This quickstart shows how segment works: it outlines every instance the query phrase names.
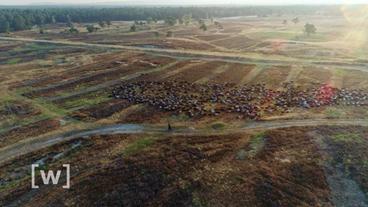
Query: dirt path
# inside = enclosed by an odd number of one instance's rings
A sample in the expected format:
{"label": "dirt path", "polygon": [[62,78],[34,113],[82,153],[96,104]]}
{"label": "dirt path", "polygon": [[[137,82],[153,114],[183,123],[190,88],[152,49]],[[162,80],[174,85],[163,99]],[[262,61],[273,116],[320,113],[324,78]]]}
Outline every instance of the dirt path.
{"label": "dirt path", "polygon": [[285,82],[289,82],[297,80],[297,79],[302,71],[304,69],[298,66],[294,65],[293,64],[291,71],[290,70],[289,74],[286,79]]}
{"label": "dirt path", "polygon": [[191,68],[200,66],[206,64],[206,62],[196,62],[192,63],[188,63],[188,64],[181,67],[174,69],[176,70],[169,71],[161,76],[159,79],[162,80],[172,77],[186,70]]}
{"label": "dirt path", "polygon": [[259,58],[255,58],[250,56],[250,55],[231,52],[216,52],[196,50],[186,50],[172,49],[152,48],[148,48],[133,46],[116,45],[102,44],[88,43],[76,41],[60,40],[44,40],[27,38],[13,37],[0,37],[0,40],[13,41],[33,42],[38,43],[44,43],[65,45],[74,46],[83,46],[94,47],[107,48],[128,50],[157,53],[182,55],[184,56],[189,55],[195,57],[195,59],[200,59],[201,56],[210,57],[229,58],[233,58],[237,59],[242,58],[248,61],[262,61],[269,60],[266,62],[273,62],[275,61],[281,63],[283,62],[288,63],[292,61],[298,61],[293,58],[284,57],[285,60],[280,60],[280,56],[273,57],[269,55],[262,57],[263,56],[258,54]]}
{"label": "dirt path", "polygon": [[[200,59],[204,60],[211,59],[221,61],[236,61],[240,63],[244,63],[248,64],[253,63],[268,64],[272,65],[279,64],[292,65],[290,64],[306,65],[329,66],[334,66],[338,67],[342,63],[331,61],[323,61],[315,62],[308,60],[296,58],[277,55],[272,56],[272,55],[253,54],[251,53],[247,54],[234,52],[216,52],[196,50],[184,50],[172,49],[152,48],[148,48],[132,46],[102,44],[89,43],[64,40],[43,40],[27,38],[13,37],[0,37],[0,40],[11,41],[20,41],[27,42],[44,43],[65,45],[74,46],[83,46],[92,47],[107,48],[128,50],[135,51],[150,52],[159,55],[166,55],[175,56],[179,58],[184,57],[188,57],[192,59]],[[352,61],[344,62],[344,68],[347,69],[358,70],[367,72],[368,64],[363,64],[361,63],[357,64]]]}
{"label": "dirt path", "polygon": [[[0,149],[0,164],[15,157],[22,155],[48,147],[64,141],[72,140],[78,138],[83,137],[87,138],[94,135],[111,134],[120,134],[143,133],[165,133],[166,129],[161,126],[132,124],[122,124],[116,125],[101,126],[96,128],[83,130],[84,131],[73,131],[58,135],[47,137],[35,138],[31,138]],[[181,129],[177,129],[170,133],[177,135],[202,135],[200,134],[208,135],[209,133],[218,134],[223,134],[239,132],[243,132],[251,130],[264,130],[280,128],[285,128],[299,126],[308,126],[331,125],[349,125],[368,126],[368,120],[361,119],[341,120],[319,119],[312,120],[293,120],[271,121],[263,121],[253,122],[239,128],[230,128],[220,131],[216,130],[210,131],[207,129],[191,129],[187,128]]]}
{"label": "dirt path", "polygon": [[254,80],[263,72],[265,68],[261,66],[256,66],[258,67],[254,67],[241,81],[240,84],[247,84],[251,83]]}
{"label": "dirt path", "polygon": [[195,83],[202,84],[209,82],[210,80],[222,73],[229,69],[229,64],[225,64],[227,65],[221,65],[214,69],[213,72],[205,77],[203,77],[195,82]]}
{"label": "dirt path", "polygon": [[174,38],[168,38],[174,40],[188,41],[186,42],[198,43],[210,46],[211,47],[215,48],[221,51],[230,52],[231,52],[231,50],[217,45],[213,44],[210,42],[199,39],[195,37],[192,37],[192,39],[182,38],[172,37]]}

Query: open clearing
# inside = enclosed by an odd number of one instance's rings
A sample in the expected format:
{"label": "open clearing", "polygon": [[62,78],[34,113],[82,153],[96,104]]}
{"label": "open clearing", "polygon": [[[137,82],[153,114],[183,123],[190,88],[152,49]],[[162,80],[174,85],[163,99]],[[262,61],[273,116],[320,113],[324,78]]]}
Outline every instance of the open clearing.
{"label": "open clearing", "polygon": [[[0,37],[0,206],[22,205],[27,206],[213,206],[368,206],[368,128],[368,67],[367,54],[368,42],[348,39],[352,22],[341,17],[299,16],[300,22],[284,24],[282,20],[294,18],[290,16],[249,17],[214,19],[224,27],[220,29],[208,20],[208,31],[201,31],[195,22],[186,26],[169,26],[161,22],[153,23],[149,28],[128,33],[130,22],[114,22],[109,26],[91,34],[83,30],[77,34],[64,34],[65,25],[46,25],[44,34],[39,34],[36,29],[15,32]],[[31,163],[39,163],[45,169],[56,169],[63,163],[72,163],[71,190],[66,191],[56,186],[41,186],[38,191],[30,189],[30,167]],[[304,24],[313,19],[318,29],[316,34],[307,35],[302,32]],[[165,36],[169,30],[173,36]]]}

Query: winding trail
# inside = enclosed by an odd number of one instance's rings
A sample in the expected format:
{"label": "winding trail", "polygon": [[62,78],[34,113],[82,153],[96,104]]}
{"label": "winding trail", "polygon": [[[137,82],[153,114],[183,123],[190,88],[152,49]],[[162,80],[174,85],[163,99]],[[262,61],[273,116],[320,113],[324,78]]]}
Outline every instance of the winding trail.
{"label": "winding trail", "polygon": [[[87,138],[96,135],[122,134],[145,133],[158,134],[167,132],[166,129],[161,126],[133,124],[120,124],[116,125],[103,126],[79,131],[72,131],[57,135],[48,137],[36,138],[32,138],[21,141],[9,146],[0,149],[0,164],[18,156],[30,153],[62,142],[80,138]],[[170,134],[177,135],[197,135],[220,134],[244,132],[254,130],[262,130],[282,128],[308,126],[318,126],[323,125],[328,126],[332,125],[339,126],[347,126],[351,125],[362,126],[368,126],[368,120],[362,119],[342,119],[338,120],[324,119],[314,119],[312,120],[289,120],[267,121],[255,121],[238,128],[229,128],[222,130],[196,129],[184,128],[176,129]]]}
{"label": "winding trail", "polygon": [[313,61],[305,59],[276,55],[267,55],[247,53],[229,52],[224,51],[220,52],[193,50],[168,49],[158,48],[148,48],[133,46],[103,44],[81,42],[77,41],[59,40],[45,40],[28,38],[14,37],[8,37],[0,36],[0,40],[9,41],[18,41],[27,42],[44,43],[64,45],[75,46],[81,46],[103,48],[120,49],[125,50],[146,52],[169,57],[182,58],[198,59],[212,61],[219,61],[250,64],[261,64],[268,65],[282,64],[313,65],[317,67],[320,66],[344,66],[345,69],[358,70],[367,72],[368,63],[358,63],[351,60],[343,62],[337,62],[333,60],[325,61]]}
{"label": "winding trail", "polygon": [[249,62],[257,62],[270,63],[274,64],[281,63],[279,64],[298,61],[297,59],[286,57],[283,58],[286,60],[280,60],[280,56],[271,57],[270,55],[266,56],[258,55],[258,58],[251,57],[250,55],[233,52],[217,52],[209,51],[193,50],[185,49],[187,50],[175,49],[152,48],[133,46],[117,45],[105,44],[89,43],[77,41],[61,40],[47,40],[37,39],[18,37],[6,37],[0,36],[0,40],[11,41],[31,42],[38,43],[45,43],[62,45],[75,46],[82,46],[102,48],[120,49],[133,51],[137,51],[165,54],[170,55],[189,56],[195,59],[208,58],[219,58],[224,60],[229,59],[239,60]]}

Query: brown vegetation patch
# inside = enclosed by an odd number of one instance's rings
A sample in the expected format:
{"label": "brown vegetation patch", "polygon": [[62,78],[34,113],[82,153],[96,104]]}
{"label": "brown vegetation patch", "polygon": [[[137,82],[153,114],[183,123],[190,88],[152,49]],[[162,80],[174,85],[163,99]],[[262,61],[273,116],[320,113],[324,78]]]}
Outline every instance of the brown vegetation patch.
{"label": "brown vegetation patch", "polygon": [[189,61],[181,61],[163,70],[158,71],[147,74],[143,74],[136,78],[129,80],[129,82],[142,81],[156,81],[164,78],[166,76],[164,75],[170,74],[170,72],[174,71],[187,66],[188,65],[192,63]]}
{"label": "brown vegetation patch", "polygon": [[30,104],[18,101],[13,101],[9,102],[3,103],[0,109],[0,117],[5,118],[8,116],[16,116],[22,118],[23,118],[40,114],[41,112],[38,110],[33,108]]}
{"label": "brown vegetation patch", "polygon": [[257,43],[256,41],[247,37],[243,36],[234,36],[236,37],[231,37],[227,39],[223,39],[215,41],[212,41],[213,44],[224,47],[230,49],[235,49],[242,50],[247,48]]}
{"label": "brown vegetation patch", "polygon": [[[261,141],[265,143],[250,157],[240,160],[235,156],[240,149],[251,150],[255,143],[254,139],[248,135],[235,134],[223,135],[191,136],[166,136],[150,143],[132,154],[116,153],[114,149],[127,139],[131,139],[124,135],[102,136],[94,137],[86,148],[80,151],[70,158],[73,163],[79,163],[72,176],[72,189],[65,191],[57,187],[48,188],[44,187],[30,198],[30,205],[54,205],[76,204],[88,206],[112,206],[116,205],[137,206],[187,206],[191,205],[220,206],[226,205],[233,206],[332,206],[330,199],[330,192],[321,163],[321,157],[315,144],[310,136],[306,135],[307,128],[291,128],[266,132]],[[23,187],[18,187],[17,197],[26,196],[29,186],[24,183]],[[7,200],[10,201],[16,197],[8,195]],[[140,141],[136,138],[134,144]],[[145,137],[139,140],[147,140]]]}
{"label": "brown vegetation patch", "polygon": [[223,72],[217,75],[209,81],[213,82],[217,82],[221,83],[225,82],[238,84],[243,80],[245,76],[247,76],[250,71],[256,66],[254,65],[249,65],[234,63],[228,64],[228,69],[227,69]]}
{"label": "brown vegetation patch", "polygon": [[277,88],[282,86],[282,82],[283,84],[286,80],[291,70],[291,66],[273,66],[273,67],[265,69],[257,76],[256,80],[255,80],[251,82],[255,83],[259,82],[264,83],[271,88]]}
{"label": "brown vegetation patch", "polygon": [[218,67],[222,64],[226,64],[222,62],[218,62],[212,61],[214,62],[207,62],[203,64],[197,65],[187,68],[183,71],[173,76],[171,76],[167,79],[172,80],[178,80],[182,81],[195,82],[200,79],[209,75],[210,74]]}
{"label": "brown vegetation patch", "polygon": [[131,105],[128,101],[124,100],[120,100],[114,99],[115,100],[110,100],[96,105],[89,108],[87,108],[81,109],[72,113],[71,116],[79,120],[90,121],[98,120],[99,119],[106,118],[114,114],[115,113],[120,111],[130,106]]}
{"label": "brown vegetation patch", "polygon": [[213,34],[211,35],[200,35],[196,36],[196,38],[206,41],[215,41],[215,40],[224,38],[228,37],[228,35],[222,34]]}
{"label": "brown vegetation patch", "polygon": [[351,178],[356,182],[367,196],[368,190],[368,181],[367,177],[368,173],[368,155],[366,151],[368,147],[368,128],[359,126],[341,127],[336,126],[334,127],[318,127],[318,133],[324,137],[323,141],[328,145],[323,149],[330,153],[331,159],[329,164],[336,168],[341,168],[347,176]]}
{"label": "brown vegetation patch", "polygon": [[163,58],[142,57],[144,58],[132,59],[131,64],[119,61],[114,62],[115,67],[111,69],[103,71],[85,75],[82,77],[74,79],[70,79],[60,83],[43,88],[34,90],[24,95],[32,97],[44,96],[42,97],[55,95],[56,92],[71,89],[78,90],[78,86],[83,85],[83,87],[91,86],[111,80],[113,80],[125,75],[133,74],[139,71],[161,66],[161,65],[166,64],[172,61],[172,59],[163,57]]}
{"label": "brown vegetation patch", "polygon": [[367,88],[368,83],[368,79],[367,72],[352,70],[348,70],[350,71],[344,71],[343,74],[343,87],[350,88]]}
{"label": "brown vegetation patch", "polygon": [[[321,156],[319,155],[317,146],[313,142],[312,138],[306,135],[307,130],[299,128],[292,128],[288,129],[272,130],[262,135],[258,135],[247,140],[243,140],[243,144],[234,155],[232,159],[225,159],[215,164],[210,165],[206,170],[202,171],[199,179],[202,183],[202,187],[198,192],[198,196],[202,202],[208,206],[333,206],[329,200],[330,192],[329,187],[326,181],[323,167],[320,163]],[[249,155],[242,158],[242,153]]]}
{"label": "brown vegetation patch", "polygon": [[330,82],[332,75],[331,71],[327,70],[324,70],[312,67],[303,67],[303,69],[298,77],[296,81],[298,84],[308,86],[312,86],[317,84],[330,83]]}
{"label": "brown vegetation patch", "polygon": [[87,206],[93,205],[102,206],[113,206],[117,205],[136,206],[185,206],[192,205],[195,200],[192,194],[196,189],[200,188],[200,182],[193,178],[192,174],[199,169],[203,168],[203,164],[215,163],[224,156],[227,155],[240,137],[237,135],[193,137],[189,136],[169,137],[159,140],[152,144],[147,149],[143,149],[135,154],[130,156],[124,156],[124,154],[118,154],[114,156],[109,155],[107,152],[126,138],[123,136],[100,136],[100,141],[93,139],[93,144],[87,150],[83,150],[78,156],[74,156],[73,160],[79,160],[79,166],[89,165],[92,161],[96,166],[99,162],[93,161],[89,154],[93,152],[99,151],[99,153],[92,155],[94,160],[98,160],[98,156],[107,156],[110,160],[105,164],[97,168],[91,167],[78,168],[76,174],[72,178],[72,187],[68,192],[55,187],[46,191],[41,189],[31,199],[32,203],[47,205],[76,204]]}
{"label": "brown vegetation patch", "polygon": [[59,120],[55,120],[45,119],[47,120],[43,120],[23,126],[17,127],[1,134],[0,135],[0,147],[6,146],[10,143],[14,143],[25,138],[33,137],[51,131],[55,130],[60,127],[60,122]]}
{"label": "brown vegetation patch", "polygon": [[118,121],[121,123],[146,123],[153,124],[162,123],[162,122],[166,123],[166,121],[163,117],[168,117],[171,113],[156,109],[156,108],[144,105],[143,105],[138,108],[138,109],[131,112],[127,114]]}

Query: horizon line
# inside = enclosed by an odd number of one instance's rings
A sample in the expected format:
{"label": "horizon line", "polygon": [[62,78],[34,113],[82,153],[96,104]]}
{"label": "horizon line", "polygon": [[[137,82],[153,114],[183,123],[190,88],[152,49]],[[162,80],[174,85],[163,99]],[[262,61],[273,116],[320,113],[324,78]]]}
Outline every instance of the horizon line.
{"label": "horizon line", "polygon": [[129,2],[125,3],[121,2],[111,2],[89,3],[58,3],[46,2],[42,3],[17,4],[0,4],[0,6],[12,7],[29,6],[333,6],[350,5],[354,6],[359,5],[368,5],[368,3],[350,3],[346,4],[342,3],[281,3],[271,4],[261,3],[257,4],[257,3],[252,4],[248,3],[213,3],[207,4],[203,3],[195,4],[189,4],[183,3],[185,4],[169,3],[158,3],[160,4],[152,3],[135,3]]}

